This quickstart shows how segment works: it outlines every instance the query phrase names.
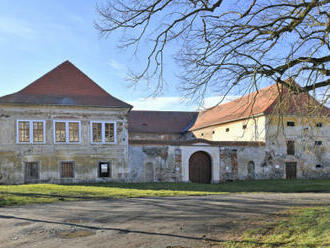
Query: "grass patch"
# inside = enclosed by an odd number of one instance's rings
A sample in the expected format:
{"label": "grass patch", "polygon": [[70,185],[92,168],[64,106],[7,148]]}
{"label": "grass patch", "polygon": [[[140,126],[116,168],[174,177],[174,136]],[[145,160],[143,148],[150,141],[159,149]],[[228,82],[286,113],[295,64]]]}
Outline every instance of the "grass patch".
{"label": "grass patch", "polygon": [[253,248],[257,247],[270,248],[277,247],[298,248],[311,248],[330,247],[330,206],[325,207],[319,207],[297,208],[290,211],[289,216],[284,219],[275,221],[274,223],[268,224],[260,228],[248,231],[244,233],[239,241],[229,241],[222,244],[224,247],[231,248]]}
{"label": "grass patch", "polygon": [[330,193],[330,180],[258,180],[256,181],[244,181],[230,182],[222,184],[204,184],[182,183],[106,183],[70,185],[40,184],[18,185],[0,185],[0,206],[20,205],[34,203],[44,203],[53,202],[61,200],[73,200],[96,199],[144,197],[180,196],[195,195],[223,194],[228,193],[259,192],[283,192],[287,193],[308,192],[325,192]]}
{"label": "grass patch", "polygon": [[106,187],[115,187],[129,189],[137,189],[162,190],[191,191],[214,192],[214,193],[223,192],[231,193],[254,192],[267,192],[290,193],[317,192],[330,193],[330,180],[264,180],[242,181],[229,182],[218,184],[206,184],[184,183],[125,183],[127,184],[119,183],[107,183],[85,184],[80,184],[83,185]]}

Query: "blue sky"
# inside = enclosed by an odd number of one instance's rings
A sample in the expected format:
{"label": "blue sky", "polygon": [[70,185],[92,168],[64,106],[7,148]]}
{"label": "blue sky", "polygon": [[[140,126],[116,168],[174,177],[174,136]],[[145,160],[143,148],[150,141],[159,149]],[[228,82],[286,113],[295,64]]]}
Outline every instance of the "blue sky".
{"label": "blue sky", "polygon": [[[134,65],[142,64],[139,58],[133,57],[129,51],[117,48],[116,43],[119,37],[113,36],[106,39],[102,38],[94,27],[94,21],[98,18],[95,9],[97,1],[65,0],[48,1],[40,0],[1,0],[0,17],[0,96],[18,91],[42,75],[66,60],[70,60],[74,64],[112,95],[130,103],[137,109],[182,110],[194,110],[199,106],[195,104],[182,102],[175,83],[175,65],[169,61],[167,76],[169,82],[160,97],[144,99],[153,92],[146,85],[130,88],[130,83],[125,80],[128,67],[134,69]],[[219,101],[219,97],[209,96],[206,100],[206,107],[210,106]]]}

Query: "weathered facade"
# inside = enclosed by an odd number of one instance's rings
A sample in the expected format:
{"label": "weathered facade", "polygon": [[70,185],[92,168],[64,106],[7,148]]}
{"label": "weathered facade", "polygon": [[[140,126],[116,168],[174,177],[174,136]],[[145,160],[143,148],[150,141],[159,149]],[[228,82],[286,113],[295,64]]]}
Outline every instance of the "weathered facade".
{"label": "weathered facade", "polygon": [[128,161],[128,142],[127,115],[131,106],[114,98],[104,91],[70,63],[66,62],[16,94],[0,98],[0,183],[13,184],[40,182],[59,183],[65,183],[95,181],[123,180],[127,179]]}
{"label": "weathered facade", "polygon": [[264,89],[228,103],[219,105],[202,112],[140,111],[131,111],[131,106],[111,96],[69,62],[65,62],[17,93],[0,98],[0,184],[14,184],[43,182],[60,183],[107,181],[142,182],[182,182],[215,183],[231,180],[244,180],[286,178],[330,178],[330,132],[329,109],[321,107],[317,116],[307,118],[302,111],[299,112],[296,105],[303,106],[308,101],[312,101],[309,96],[294,96],[294,101],[287,103],[288,109],[281,108],[281,114],[275,114],[279,94],[273,85]]}

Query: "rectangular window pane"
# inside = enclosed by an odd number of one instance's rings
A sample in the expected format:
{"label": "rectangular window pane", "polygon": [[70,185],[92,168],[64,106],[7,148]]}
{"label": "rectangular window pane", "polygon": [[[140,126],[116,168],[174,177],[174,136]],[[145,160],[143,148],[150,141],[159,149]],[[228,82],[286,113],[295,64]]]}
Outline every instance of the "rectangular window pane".
{"label": "rectangular window pane", "polygon": [[30,142],[30,122],[28,121],[19,121],[19,142]]}
{"label": "rectangular window pane", "polygon": [[99,164],[99,177],[111,177],[111,171],[110,164],[107,162],[102,162],[100,163]]}
{"label": "rectangular window pane", "polygon": [[114,124],[112,123],[105,123],[105,142],[114,142]]}
{"label": "rectangular window pane", "polygon": [[79,123],[73,122],[69,122],[69,141],[72,142],[79,142]]}
{"label": "rectangular window pane", "polygon": [[93,123],[92,126],[92,130],[93,142],[102,142],[102,123]]}
{"label": "rectangular window pane", "polygon": [[73,162],[62,162],[61,165],[61,177],[64,178],[73,178],[74,176],[74,167]]}
{"label": "rectangular window pane", "polygon": [[65,125],[66,126],[65,122],[55,122],[55,130],[56,142],[66,142],[66,129]]}
{"label": "rectangular window pane", "polygon": [[26,180],[39,179],[39,166],[37,162],[27,162],[29,163],[25,163],[25,178]]}
{"label": "rectangular window pane", "polygon": [[43,142],[44,140],[44,123],[42,122],[33,122],[33,142]]}

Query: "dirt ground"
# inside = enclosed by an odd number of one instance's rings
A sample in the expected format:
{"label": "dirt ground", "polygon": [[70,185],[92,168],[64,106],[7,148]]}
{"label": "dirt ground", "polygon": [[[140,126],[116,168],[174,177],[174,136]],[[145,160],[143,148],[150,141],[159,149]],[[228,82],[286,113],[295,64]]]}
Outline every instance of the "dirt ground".
{"label": "dirt ground", "polygon": [[156,248],[221,247],[221,241],[237,238],[243,229],[257,227],[260,222],[273,221],[278,212],[294,206],[330,205],[330,194],[312,193],[288,194],[271,193],[263,194],[252,194],[248,193],[212,196],[157,198],[140,198],[117,200],[63,202],[51,204],[4,208],[0,208],[0,248],[41,247],[54,248],[63,247],[78,248],[91,247],[118,247],[129,248],[133,247]]}

